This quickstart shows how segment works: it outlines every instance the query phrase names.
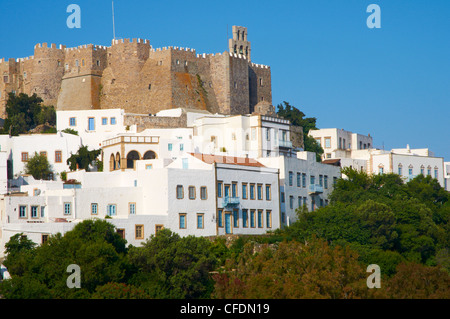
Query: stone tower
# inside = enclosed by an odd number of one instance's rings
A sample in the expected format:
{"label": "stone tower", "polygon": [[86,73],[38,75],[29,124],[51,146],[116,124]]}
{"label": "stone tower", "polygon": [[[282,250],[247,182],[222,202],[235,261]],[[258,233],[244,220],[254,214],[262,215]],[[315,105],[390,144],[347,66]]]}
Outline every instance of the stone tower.
{"label": "stone tower", "polygon": [[251,45],[247,38],[248,36],[247,29],[246,27],[238,26],[232,26],[232,37],[229,41],[229,52],[231,53],[240,54],[246,57],[249,62],[251,62]]}

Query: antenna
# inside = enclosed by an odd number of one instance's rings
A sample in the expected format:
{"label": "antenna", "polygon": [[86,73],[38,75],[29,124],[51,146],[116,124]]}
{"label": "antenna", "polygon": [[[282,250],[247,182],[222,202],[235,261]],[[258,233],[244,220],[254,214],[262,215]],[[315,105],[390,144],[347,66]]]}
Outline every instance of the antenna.
{"label": "antenna", "polygon": [[113,30],[113,37],[114,41],[116,39],[115,34],[115,28],[114,13],[114,1],[112,1],[112,14]]}

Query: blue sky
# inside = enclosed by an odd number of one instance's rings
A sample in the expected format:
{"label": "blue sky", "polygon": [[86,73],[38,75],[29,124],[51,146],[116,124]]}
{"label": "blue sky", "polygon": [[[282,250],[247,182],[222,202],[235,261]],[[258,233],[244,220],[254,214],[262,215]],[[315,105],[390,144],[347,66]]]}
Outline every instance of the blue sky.
{"label": "blue sky", "polygon": [[[215,53],[227,50],[227,32],[230,37],[232,24],[248,27],[248,38],[252,44],[252,62],[271,65],[273,100],[274,106],[286,100],[310,117],[316,117],[319,128],[336,127],[373,136],[375,146],[387,149],[405,147],[407,143],[413,148],[429,148],[450,162],[450,0],[361,0],[233,1],[152,1],[115,0],[116,37],[149,39],[153,47],[174,46],[195,48],[198,53]],[[50,1],[0,0],[0,58],[32,56],[34,44],[44,42],[76,46],[90,43],[110,46],[112,35],[111,0],[56,0]],[[65,23],[69,14],[65,9],[72,3],[81,6],[81,29],[69,29]],[[369,29],[366,24],[368,4],[379,4],[381,11],[381,29]]]}

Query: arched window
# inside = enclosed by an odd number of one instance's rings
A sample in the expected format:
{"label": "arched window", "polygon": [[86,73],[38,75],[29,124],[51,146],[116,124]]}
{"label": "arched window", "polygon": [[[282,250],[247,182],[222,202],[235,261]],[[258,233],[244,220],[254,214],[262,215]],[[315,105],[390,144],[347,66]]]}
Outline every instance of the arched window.
{"label": "arched window", "polygon": [[245,50],[245,54],[248,58],[248,45]]}
{"label": "arched window", "polygon": [[138,152],[133,150],[134,151],[130,151],[127,155],[127,168],[130,169],[134,168],[134,163],[136,160],[140,160],[140,156]]}
{"label": "arched window", "polygon": [[234,48],[234,53],[237,53],[237,46],[235,43]]}
{"label": "arched window", "polygon": [[119,152],[117,153],[116,154],[115,169],[120,169],[121,167],[120,153]]}
{"label": "arched window", "polygon": [[242,40],[245,41],[245,31],[242,31]]}
{"label": "arched window", "polygon": [[240,54],[243,54],[243,47],[241,44],[239,51]]}
{"label": "arched window", "polygon": [[152,159],[156,159],[157,157],[155,152],[150,150],[146,152],[143,157],[144,160]]}
{"label": "arched window", "polygon": [[110,171],[116,170],[116,163],[114,154],[111,154],[110,159]]}
{"label": "arched window", "polygon": [[237,36],[237,40],[241,39],[240,38],[240,32],[238,29]]}
{"label": "arched window", "polygon": [[401,162],[398,166],[398,175],[402,175],[402,165]]}

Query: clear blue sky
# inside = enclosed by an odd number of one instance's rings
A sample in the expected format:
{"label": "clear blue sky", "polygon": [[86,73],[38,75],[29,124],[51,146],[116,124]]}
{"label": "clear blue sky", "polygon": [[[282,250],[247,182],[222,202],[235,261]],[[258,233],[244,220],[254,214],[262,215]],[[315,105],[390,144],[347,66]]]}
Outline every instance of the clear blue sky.
{"label": "clear blue sky", "polygon": [[[252,62],[271,65],[273,98],[274,106],[286,100],[309,116],[318,118],[318,128],[336,127],[373,136],[375,146],[387,149],[405,147],[407,143],[413,148],[429,148],[450,162],[450,0],[360,0],[234,1],[151,1],[115,0],[116,37],[149,39],[153,47],[176,46],[195,48],[198,53],[215,53],[227,50],[227,31],[231,37],[231,25],[248,26],[248,38],[252,44]],[[32,56],[34,44],[44,42],[76,46],[90,43],[110,46],[112,35],[111,0],[56,0],[50,1],[0,0],[0,58]],[[66,26],[67,6],[73,3],[81,6],[81,29],[70,29]],[[381,29],[368,29],[366,7],[373,2],[381,7]]]}

